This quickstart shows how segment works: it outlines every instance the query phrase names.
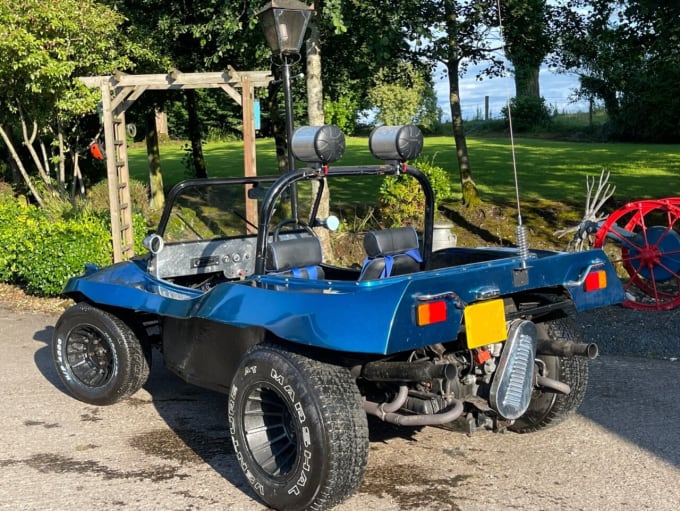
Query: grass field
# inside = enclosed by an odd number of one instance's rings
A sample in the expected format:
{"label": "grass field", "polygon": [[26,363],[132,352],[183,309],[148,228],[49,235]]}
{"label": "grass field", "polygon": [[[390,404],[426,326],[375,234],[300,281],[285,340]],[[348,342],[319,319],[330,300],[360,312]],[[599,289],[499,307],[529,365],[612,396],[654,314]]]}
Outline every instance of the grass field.
{"label": "grass field", "polygon": [[[615,198],[617,203],[638,199],[680,196],[680,145],[623,144],[556,141],[534,138],[520,138],[515,140],[515,153],[522,201],[548,200],[572,204],[582,204],[585,197],[585,176],[598,176],[603,169],[611,172],[610,182],[616,186]],[[470,159],[475,180],[484,201],[509,203],[514,200],[512,153],[509,139],[496,137],[469,137],[468,142]],[[210,177],[242,175],[243,170],[243,151],[241,142],[205,143],[204,151]],[[435,163],[449,172],[453,183],[459,182],[455,148],[451,137],[426,137],[422,156],[434,159]],[[183,143],[167,143],[161,147],[161,160],[165,186],[168,187],[189,176],[182,162],[185,152]],[[369,152],[366,138],[348,137],[345,155],[337,164],[344,165],[378,163]],[[273,139],[257,139],[257,161],[258,175],[277,173]],[[132,177],[148,183],[145,146],[129,148],[129,158]],[[366,196],[375,196],[372,191],[366,190]]]}

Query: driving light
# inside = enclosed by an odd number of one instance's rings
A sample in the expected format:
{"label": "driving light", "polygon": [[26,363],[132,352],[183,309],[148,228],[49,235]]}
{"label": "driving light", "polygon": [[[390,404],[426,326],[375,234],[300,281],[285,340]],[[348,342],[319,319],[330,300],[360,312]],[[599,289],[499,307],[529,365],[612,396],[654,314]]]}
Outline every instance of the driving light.
{"label": "driving light", "polygon": [[405,125],[403,126],[382,126],[374,129],[369,136],[369,147],[372,154],[378,159],[388,161],[396,161],[403,162],[414,159],[421,153],[423,146],[423,137],[422,133],[418,127],[413,125]]}
{"label": "driving light", "polygon": [[331,125],[325,125],[323,126],[306,126],[296,129],[292,137],[291,148],[294,155],[300,161],[311,164],[320,164],[325,165],[341,158],[344,153],[345,147],[345,138],[343,133],[337,126]]}

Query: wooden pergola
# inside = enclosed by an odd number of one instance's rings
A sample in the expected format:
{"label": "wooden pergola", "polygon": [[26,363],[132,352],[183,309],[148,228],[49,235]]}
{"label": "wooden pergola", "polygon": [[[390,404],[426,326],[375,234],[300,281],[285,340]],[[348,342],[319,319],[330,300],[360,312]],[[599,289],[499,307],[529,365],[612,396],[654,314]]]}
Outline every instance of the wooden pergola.
{"label": "wooden pergola", "polygon": [[[226,72],[196,73],[184,73],[176,71],[166,74],[152,74],[134,75],[119,73],[108,76],[79,77],[86,86],[101,89],[105,152],[110,205],[114,263],[134,256],[134,241],[130,195],[125,112],[146,90],[176,90],[206,88],[221,88],[242,107],[244,154],[244,176],[256,176],[256,159],[254,109],[254,87],[266,87],[273,78],[270,71],[251,71],[239,72],[230,67]],[[249,220],[258,218],[255,206],[246,201],[246,215]]]}

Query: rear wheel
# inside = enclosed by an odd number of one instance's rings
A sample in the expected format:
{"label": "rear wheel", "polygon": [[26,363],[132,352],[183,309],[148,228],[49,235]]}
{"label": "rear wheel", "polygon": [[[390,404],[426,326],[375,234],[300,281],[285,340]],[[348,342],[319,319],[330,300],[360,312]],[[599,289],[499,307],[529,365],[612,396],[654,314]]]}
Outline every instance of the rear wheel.
{"label": "rear wheel", "polygon": [[232,382],[228,410],[230,430],[238,461],[248,481],[258,496],[270,506],[278,510],[327,509],[339,503],[353,494],[362,481],[368,453],[368,430],[366,417],[358,389],[348,369],[319,361],[269,343],[264,343],[256,346],[243,357]]}
{"label": "rear wheel", "polygon": [[[523,433],[533,432],[557,425],[573,414],[583,401],[587,389],[588,379],[588,359],[580,356],[566,357],[539,355],[537,359],[543,362],[543,375],[567,384],[571,388],[571,392],[567,395],[546,389],[534,389],[528,410],[508,428],[513,431]],[[537,324],[539,338],[577,343],[580,339],[578,327],[574,321],[569,318],[561,318]]]}
{"label": "rear wheel", "polygon": [[114,315],[83,302],[81,302],[66,310],[58,320],[53,335],[52,352],[58,374],[69,391],[79,400],[96,405],[112,404],[137,392],[145,383],[149,374],[150,361],[149,352],[145,350],[134,333],[124,322]]}

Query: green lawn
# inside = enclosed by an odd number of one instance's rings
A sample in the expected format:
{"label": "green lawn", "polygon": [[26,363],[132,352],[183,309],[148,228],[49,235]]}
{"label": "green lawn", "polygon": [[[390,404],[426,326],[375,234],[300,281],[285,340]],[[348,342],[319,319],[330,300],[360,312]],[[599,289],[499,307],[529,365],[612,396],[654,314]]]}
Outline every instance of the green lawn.
{"label": "green lawn", "polygon": [[[555,141],[531,138],[520,138],[515,140],[521,200],[545,199],[580,204],[585,200],[585,176],[598,176],[603,168],[611,172],[611,181],[616,187],[615,199],[618,203],[636,199],[680,196],[680,145],[621,144]],[[468,143],[473,174],[484,201],[514,201],[512,154],[509,138],[469,138]],[[240,176],[243,168],[243,152],[241,142],[205,143],[204,150],[209,176]],[[459,183],[455,148],[451,137],[426,137],[423,155],[448,171],[455,183]],[[170,186],[188,176],[182,163],[185,143],[169,143],[161,146],[161,159],[165,185]],[[366,138],[348,137],[346,155],[336,164],[343,165],[379,163],[369,153]],[[257,168],[260,175],[277,173],[273,139],[257,139]],[[129,148],[131,176],[144,182],[148,182],[145,147]]]}

